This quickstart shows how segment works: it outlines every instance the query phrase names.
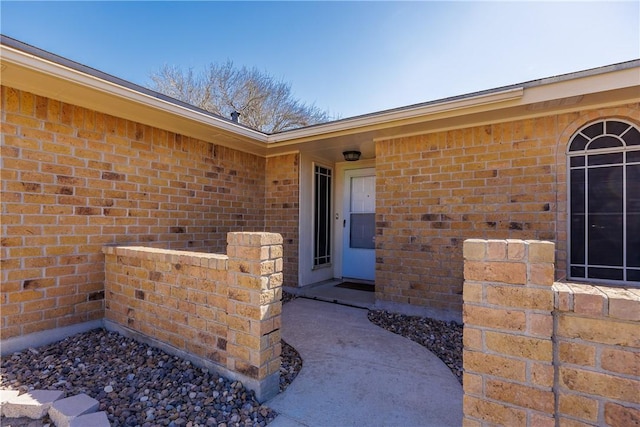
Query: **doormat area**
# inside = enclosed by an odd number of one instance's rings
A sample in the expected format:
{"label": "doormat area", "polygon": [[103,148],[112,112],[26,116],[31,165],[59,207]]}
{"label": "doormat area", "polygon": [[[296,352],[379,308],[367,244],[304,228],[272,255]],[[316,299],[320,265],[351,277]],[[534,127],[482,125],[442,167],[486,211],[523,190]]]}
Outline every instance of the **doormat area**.
{"label": "doormat area", "polygon": [[336,285],[336,287],[362,291],[371,292],[375,292],[375,286],[370,284],[366,284],[350,282],[343,282],[343,283]]}

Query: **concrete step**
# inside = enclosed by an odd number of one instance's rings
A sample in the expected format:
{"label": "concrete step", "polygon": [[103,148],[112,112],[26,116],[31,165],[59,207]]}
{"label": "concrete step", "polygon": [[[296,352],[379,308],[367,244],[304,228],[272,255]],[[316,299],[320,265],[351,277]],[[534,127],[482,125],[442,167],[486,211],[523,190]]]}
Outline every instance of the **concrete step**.
{"label": "concrete step", "polygon": [[2,406],[2,413],[5,417],[14,418],[18,418],[25,417],[33,419],[40,419],[46,415],[53,403],[57,401],[63,397],[64,391],[36,390],[14,397],[6,401]]}
{"label": "concrete step", "polygon": [[54,424],[58,427],[69,427],[72,420],[80,416],[94,412],[98,409],[99,405],[98,401],[85,394],[80,394],[78,395],[59,400],[52,404],[48,412],[49,416]]}
{"label": "concrete step", "polygon": [[106,414],[106,412],[102,411],[100,412],[96,412],[79,416],[71,420],[69,424],[70,427],[110,427],[110,423]]}
{"label": "concrete step", "polygon": [[6,403],[18,397],[19,393],[17,390],[0,390],[0,416],[4,414],[3,409]]}

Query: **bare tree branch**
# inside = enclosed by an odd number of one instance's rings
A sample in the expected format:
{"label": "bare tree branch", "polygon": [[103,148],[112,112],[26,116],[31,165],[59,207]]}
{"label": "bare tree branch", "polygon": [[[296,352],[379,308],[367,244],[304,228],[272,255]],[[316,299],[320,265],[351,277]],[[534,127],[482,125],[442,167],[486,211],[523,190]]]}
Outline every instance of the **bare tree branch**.
{"label": "bare tree branch", "polygon": [[228,60],[223,64],[212,63],[199,74],[190,69],[185,70],[176,66],[166,65],[150,76],[153,83],[150,88],[161,93],[224,117],[230,117],[233,110],[241,113],[240,122],[249,127],[268,133],[275,133],[310,125],[325,122],[331,119],[328,112],[323,111],[314,105],[308,105],[293,98],[289,84],[275,79],[267,74],[262,73],[255,68],[235,67],[232,61]]}

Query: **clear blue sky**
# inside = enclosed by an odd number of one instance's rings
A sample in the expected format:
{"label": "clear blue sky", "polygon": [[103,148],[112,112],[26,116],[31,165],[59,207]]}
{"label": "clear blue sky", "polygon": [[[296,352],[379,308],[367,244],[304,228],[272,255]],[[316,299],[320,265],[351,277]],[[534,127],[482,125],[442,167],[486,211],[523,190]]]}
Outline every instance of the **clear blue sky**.
{"label": "clear blue sky", "polygon": [[165,64],[173,64],[200,69],[209,63],[230,60],[239,66],[255,67],[290,84],[295,97],[343,118],[620,62],[640,57],[640,2],[253,2],[17,2],[1,1],[1,33],[143,86],[149,85],[149,74]]}

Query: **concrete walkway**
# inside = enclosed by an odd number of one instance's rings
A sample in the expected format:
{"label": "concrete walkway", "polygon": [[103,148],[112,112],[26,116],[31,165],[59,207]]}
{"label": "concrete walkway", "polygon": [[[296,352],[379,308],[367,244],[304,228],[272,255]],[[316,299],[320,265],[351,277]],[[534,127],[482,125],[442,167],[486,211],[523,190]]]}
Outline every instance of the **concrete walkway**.
{"label": "concrete walkway", "polygon": [[269,426],[278,427],[320,426],[324,427],[361,426],[460,426],[462,422],[462,387],[444,363],[425,348],[405,338],[382,329],[369,322],[365,310],[325,302],[297,299],[286,304],[283,308],[282,337],[300,353],[303,359],[303,369],[288,389],[266,403],[280,414]]}

